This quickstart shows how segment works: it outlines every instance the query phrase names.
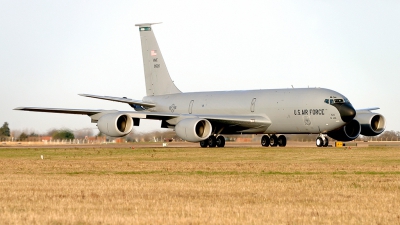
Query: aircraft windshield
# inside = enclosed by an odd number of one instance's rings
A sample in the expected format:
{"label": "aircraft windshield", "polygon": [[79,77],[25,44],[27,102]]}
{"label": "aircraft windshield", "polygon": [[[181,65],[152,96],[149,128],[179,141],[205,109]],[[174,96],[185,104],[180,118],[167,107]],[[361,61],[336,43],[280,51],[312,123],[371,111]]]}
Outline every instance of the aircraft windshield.
{"label": "aircraft windshield", "polygon": [[342,99],[338,99],[334,98],[336,99],[329,98],[331,99],[326,99],[323,101],[327,104],[330,104],[331,105],[335,103],[349,103],[349,100],[346,98]]}

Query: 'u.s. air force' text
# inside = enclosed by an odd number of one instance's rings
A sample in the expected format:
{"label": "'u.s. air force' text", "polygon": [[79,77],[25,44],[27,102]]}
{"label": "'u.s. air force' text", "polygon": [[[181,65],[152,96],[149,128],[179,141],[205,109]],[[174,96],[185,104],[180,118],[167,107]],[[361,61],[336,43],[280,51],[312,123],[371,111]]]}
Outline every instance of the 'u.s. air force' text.
{"label": "'u.s. air force' text", "polygon": [[294,113],[294,115],[325,115],[324,112],[325,109],[298,109],[296,110],[295,108]]}

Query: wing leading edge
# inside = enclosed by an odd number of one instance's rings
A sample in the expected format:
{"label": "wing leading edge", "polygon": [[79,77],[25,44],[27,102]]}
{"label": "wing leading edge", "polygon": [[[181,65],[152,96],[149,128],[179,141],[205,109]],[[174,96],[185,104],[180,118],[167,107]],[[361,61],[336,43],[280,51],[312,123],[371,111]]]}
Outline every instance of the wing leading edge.
{"label": "wing leading edge", "polygon": [[31,107],[18,107],[13,110],[29,111],[38,112],[58,113],[67,114],[78,114],[91,116],[105,111],[112,112],[119,112],[116,110],[105,110],[97,109],[99,110],[81,109],[75,109],[55,108],[51,108]]}

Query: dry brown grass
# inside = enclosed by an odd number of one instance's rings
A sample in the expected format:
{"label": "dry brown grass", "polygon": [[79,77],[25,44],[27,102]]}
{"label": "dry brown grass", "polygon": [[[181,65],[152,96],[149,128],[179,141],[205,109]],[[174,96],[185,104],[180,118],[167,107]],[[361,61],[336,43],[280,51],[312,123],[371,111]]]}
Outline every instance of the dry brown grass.
{"label": "dry brown grass", "polygon": [[[339,224],[400,224],[400,156],[398,148],[384,147],[343,149],[329,148],[226,148],[222,149],[180,148],[102,149],[96,147],[81,149],[0,149],[0,224]],[[44,160],[40,160],[40,155],[44,155]]]}

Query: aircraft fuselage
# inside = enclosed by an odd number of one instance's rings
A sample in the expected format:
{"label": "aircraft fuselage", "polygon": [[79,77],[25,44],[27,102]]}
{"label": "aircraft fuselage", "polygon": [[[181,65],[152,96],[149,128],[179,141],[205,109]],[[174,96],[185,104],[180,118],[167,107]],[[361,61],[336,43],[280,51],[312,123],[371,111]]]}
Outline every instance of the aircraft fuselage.
{"label": "aircraft fuselage", "polygon": [[347,123],[341,119],[340,113],[337,108],[325,102],[326,99],[346,99],[344,96],[337,92],[328,89],[318,88],[303,88],[299,89],[278,89],[234,91],[199,92],[172,94],[157,96],[148,96],[144,97],[143,101],[155,103],[156,107],[148,109],[149,111],[156,112],[168,112],[182,114],[188,114],[199,115],[203,114],[224,115],[260,115],[269,118],[271,125],[265,129],[264,133],[325,133],[340,127]]}

